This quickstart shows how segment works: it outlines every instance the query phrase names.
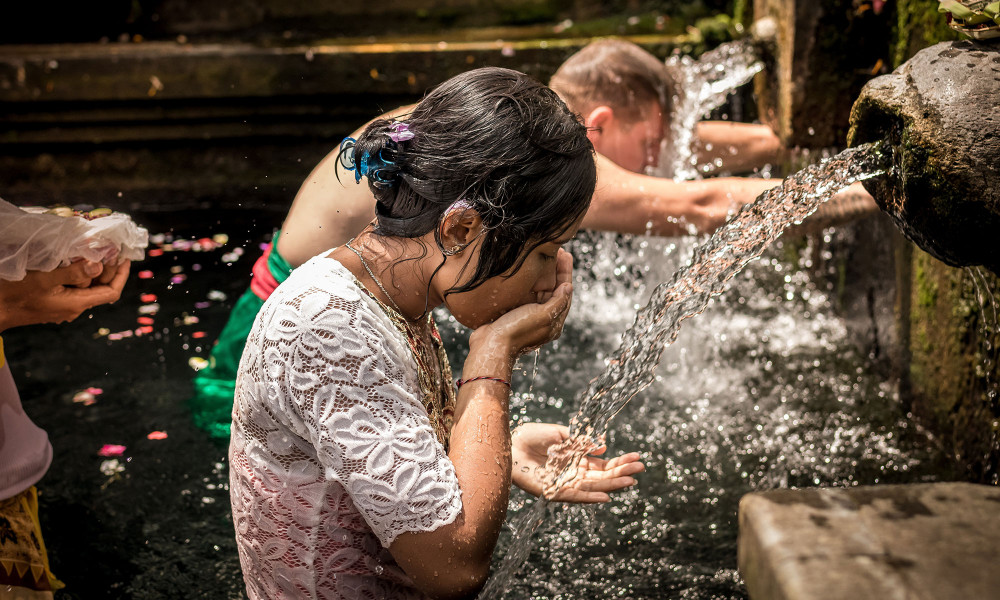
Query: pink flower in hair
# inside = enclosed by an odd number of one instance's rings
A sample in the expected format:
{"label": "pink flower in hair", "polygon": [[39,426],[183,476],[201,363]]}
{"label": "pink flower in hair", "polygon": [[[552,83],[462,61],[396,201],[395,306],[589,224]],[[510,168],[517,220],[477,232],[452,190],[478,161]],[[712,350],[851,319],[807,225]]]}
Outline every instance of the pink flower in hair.
{"label": "pink flower in hair", "polygon": [[389,127],[394,131],[388,135],[396,143],[409,140],[413,138],[415,134],[409,130],[408,124],[404,122],[396,122]]}

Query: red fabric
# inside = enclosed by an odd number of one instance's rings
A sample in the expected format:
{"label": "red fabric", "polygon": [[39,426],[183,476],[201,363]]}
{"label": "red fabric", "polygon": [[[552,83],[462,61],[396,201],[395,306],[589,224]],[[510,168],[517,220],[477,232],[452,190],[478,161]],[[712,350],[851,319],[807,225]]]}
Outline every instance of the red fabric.
{"label": "red fabric", "polygon": [[269,243],[264,253],[254,264],[252,270],[252,278],[250,284],[250,288],[254,294],[265,301],[272,294],[279,284],[279,283],[270,271],[268,264],[270,254],[273,246]]}

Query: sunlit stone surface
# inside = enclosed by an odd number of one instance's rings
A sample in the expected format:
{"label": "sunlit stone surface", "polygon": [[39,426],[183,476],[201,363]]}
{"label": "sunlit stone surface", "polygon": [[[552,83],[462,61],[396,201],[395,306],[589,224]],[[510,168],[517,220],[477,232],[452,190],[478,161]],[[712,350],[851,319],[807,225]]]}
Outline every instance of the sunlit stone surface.
{"label": "sunlit stone surface", "polygon": [[739,568],[752,600],[779,600],[958,599],[969,600],[997,598],[1000,580],[1000,488],[966,483],[936,483],[856,487],[847,489],[823,488],[791,490],[784,489],[746,495],[740,502]]}
{"label": "sunlit stone surface", "polygon": [[895,157],[890,176],[864,184],[885,212],[891,216],[904,234],[931,254],[950,265],[983,265],[1000,273],[1000,249],[995,236],[1000,224],[1000,119],[997,115],[997,99],[1000,95],[1000,45],[965,42],[943,43],[924,49],[892,73],[874,79],[866,85],[852,110],[850,144],[889,139]]}

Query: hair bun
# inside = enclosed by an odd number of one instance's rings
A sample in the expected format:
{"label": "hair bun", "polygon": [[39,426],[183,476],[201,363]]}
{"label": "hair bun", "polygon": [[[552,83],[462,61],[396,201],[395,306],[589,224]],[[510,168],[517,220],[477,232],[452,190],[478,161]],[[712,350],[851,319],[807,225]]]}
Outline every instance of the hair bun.
{"label": "hair bun", "polygon": [[387,140],[386,145],[381,148],[370,150],[362,150],[358,158],[356,150],[357,140],[349,137],[342,141],[338,157],[338,161],[345,170],[354,171],[356,183],[360,183],[361,177],[367,177],[371,185],[380,188],[391,188],[398,183],[400,171],[395,155],[398,148],[393,140]]}

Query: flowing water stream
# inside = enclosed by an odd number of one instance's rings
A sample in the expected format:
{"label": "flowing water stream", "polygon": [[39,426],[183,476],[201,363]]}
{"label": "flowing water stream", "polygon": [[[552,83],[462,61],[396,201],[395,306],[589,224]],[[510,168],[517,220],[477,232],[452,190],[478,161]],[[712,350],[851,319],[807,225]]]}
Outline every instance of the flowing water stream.
{"label": "flowing water stream", "polygon": [[678,181],[697,179],[701,177],[694,144],[697,123],[715,109],[723,105],[729,95],[763,69],[763,64],[758,58],[751,39],[744,39],[725,43],[695,59],[687,55],[672,55],[666,63],[675,80],[675,96],[673,100],[673,112],[670,122],[670,135],[663,141],[661,153],[661,166],[654,170],[655,174],[673,178]]}
{"label": "flowing water stream", "polygon": [[[997,362],[1000,358],[1000,312],[997,307],[1000,294],[993,283],[997,280],[989,276],[982,266],[964,268],[975,288],[975,296],[978,302],[978,325],[976,333],[978,337],[980,362],[977,366],[977,375],[982,376],[984,401],[983,406],[993,421],[992,427],[982,441],[984,450],[982,460],[983,465],[995,464],[995,456],[1000,455],[1000,383],[996,376]],[[993,485],[1000,483],[1000,472],[985,473]]]}
{"label": "flowing water stream", "polygon": [[[639,310],[634,323],[625,333],[618,351],[607,360],[606,370],[592,380],[579,401],[579,408],[570,421],[571,437],[562,447],[551,450],[543,477],[548,495],[573,482],[579,460],[604,439],[610,422],[633,397],[652,383],[664,349],[675,340],[683,321],[704,311],[712,297],[722,293],[731,279],[750,261],[760,256],[764,249],[778,238],[786,227],[807,217],[822,203],[851,184],[883,173],[889,163],[876,146],[869,145],[850,149],[787,178],[780,186],[767,191],[754,202],[745,206],[705,243],[697,248],[690,265],[676,272],[670,281],[657,286],[645,307]],[[511,585],[511,580],[530,553],[532,536],[545,522],[548,501],[543,498],[519,515],[511,524],[514,534],[507,553],[481,595],[480,599],[499,598]]]}

